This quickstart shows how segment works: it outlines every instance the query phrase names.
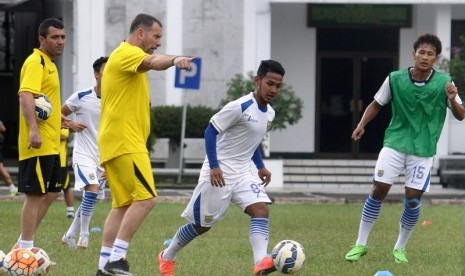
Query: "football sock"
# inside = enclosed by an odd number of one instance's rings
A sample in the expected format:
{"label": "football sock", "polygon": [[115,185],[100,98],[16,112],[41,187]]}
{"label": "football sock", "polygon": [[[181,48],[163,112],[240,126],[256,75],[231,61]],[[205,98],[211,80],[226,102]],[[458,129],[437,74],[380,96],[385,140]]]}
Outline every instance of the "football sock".
{"label": "football sock", "polygon": [[362,215],[359,228],[358,238],[356,244],[366,246],[369,235],[375,223],[379,216],[382,203],[382,201],[374,199],[370,195],[366,200],[363,207],[362,211]]}
{"label": "football sock", "polygon": [[419,199],[406,199],[404,205],[403,213],[400,219],[400,227],[398,239],[395,245],[394,249],[405,248],[417,222],[418,222],[420,211],[420,207],[421,205]]}
{"label": "football sock", "polygon": [[30,248],[34,247],[33,240],[24,240],[20,239],[18,244],[19,246],[19,248]]}
{"label": "football sock", "polygon": [[168,248],[164,250],[163,255],[163,259],[168,260],[174,260],[178,252],[189,243],[199,235],[195,229],[194,224],[190,223],[179,228],[174,237]]}
{"label": "football sock", "polygon": [[85,233],[88,234],[89,232],[89,227],[90,221],[92,216],[96,201],[97,201],[98,192],[87,191],[84,193],[84,197],[82,202],[80,206],[81,214],[81,223],[80,230],[81,234]]}
{"label": "football sock", "polygon": [[269,236],[269,218],[252,218],[250,223],[249,234],[249,238],[253,252],[255,264],[259,262],[267,255],[267,251]]}
{"label": "football sock", "polygon": [[108,261],[109,260],[112,249],[111,247],[102,246],[101,248],[99,260],[98,264],[98,268],[101,270],[103,270],[105,265]]}
{"label": "football sock", "polygon": [[109,260],[111,262],[117,261],[121,259],[126,259],[127,250],[129,243],[123,240],[116,238],[112,248],[111,253]]}
{"label": "football sock", "polygon": [[80,229],[81,219],[81,207],[79,207],[71,224],[66,234],[67,237],[74,237],[79,230]]}

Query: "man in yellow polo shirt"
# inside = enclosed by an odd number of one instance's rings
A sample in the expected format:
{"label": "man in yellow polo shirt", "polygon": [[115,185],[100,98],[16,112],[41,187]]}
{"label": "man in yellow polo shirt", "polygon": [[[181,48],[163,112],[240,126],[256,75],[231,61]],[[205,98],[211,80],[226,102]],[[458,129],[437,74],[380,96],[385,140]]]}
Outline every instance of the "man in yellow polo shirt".
{"label": "man in yellow polo shirt", "polygon": [[[25,61],[20,72],[20,87],[18,92],[20,107],[20,121],[18,145],[19,151],[19,191],[26,195],[21,214],[21,235],[16,246],[23,248],[29,248],[34,246],[33,241],[35,232],[40,221],[45,215],[50,205],[56,198],[61,190],[61,185],[58,180],[60,165],[59,153],[60,143],[61,115],[60,109],[61,105],[59,74],[54,59],[62,54],[65,43],[65,33],[63,24],[59,19],[50,18],[45,20],[39,25],[38,36],[40,47],[34,49],[32,54]],[[44,121],[38,119],[36,115],[34,98],[41,94],[45,94],[51,102],[52,110],[50,117]]]}
{"label": "man in yellow polo shirt", "polygon": [[165,70],[172,66],[176,66],[181,69],[189,69],[193,58],[158,54],[152,54],[161,44],[162,32],[162,23],[157,19],[147,14],[138,14],[132,22],[127,40],[122,42],[110,55],[102,76],[102,90],[101,117],[98,141],[101,161],[106,173],[112,196],[112,208],[104,224],[102,245],[97,275],[132,275],[129,271],[129,266],[126,260],[126,254],[129,243],[144,219],[155,205],[156,190],[146,143],[150,130],[150,96],[146,71],[152,70]]}

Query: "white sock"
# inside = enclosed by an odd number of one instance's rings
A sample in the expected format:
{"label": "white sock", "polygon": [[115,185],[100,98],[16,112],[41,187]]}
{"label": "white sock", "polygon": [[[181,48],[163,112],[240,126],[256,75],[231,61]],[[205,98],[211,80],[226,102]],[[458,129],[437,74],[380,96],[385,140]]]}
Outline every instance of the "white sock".
{"label": "white sock", "polygon": [[80,228],[81,218],[80,208],[79,208],[76,213],[72,223],[71,224],[66,234],[67,237],[74,237]]}
{"label": "white sock", "polygon": [[19,246],[19,248],[30,248],[34,247],[34,243],[33,240],[23,240],[21,239],[18,244]]}
{"label": "white sock", "polygon": [[87,191],[84,193],[84,197],[82,202],[80,206],[80,211],[81,215],[80,224],[81,224],[80,229],[81,233],[89,233],[89,227],[94,208],[97,200],[97,198],[98,192]]}
{"label": "white sock", "polygon": [[67,214],[73,214],[75,210],[74,211],[74,207],[67,207],[66,210],[67,210]]}
{"label": "white sock", "polygon": [[98,268],[101,270],[103,270],[105,265],[109,260],[112,249],[111,247],[102,246],[101,248],[99,260],[98,264]]}
{"label": "white sock", "polygon": [[249,240],[252,247],[254,258],[254,262],[257,263],[261,261],[267,254],[267,250],[269,237],[269,222],[268,218],[252,218],[250,223],[249,230]]}
{"label": "white sock", "polygon": [[192,223],[189,223],[179,228],[169,246],[164,250],[163,255],[163,259],[168,260],[175,260],[177,253],[184,247],[197,237],[199,236]]}
{"label": "white sock", "polygon": [[362,211],[362,215],[360,223],[358,236],[356,244],[366,246],[369,235],[373,227],[379,216],[382,204],[382,200],[373,199],[370,194],[366,200],[363,207]]}
{"label": "white sock", "polygon": [[109,261],[112,262],[117,261],[121,259],[125,259],[126,258],[127,250],[129,243],[123,240],[117,238],[114,243],[112,249]]}
{"label": "white sock", "polygon": [[405,248],[411,235],[413,231],[413,229],[409,230],[404,228],[405,227],[400,226],[400,231],[397,242],[396,243],[394,249]]}

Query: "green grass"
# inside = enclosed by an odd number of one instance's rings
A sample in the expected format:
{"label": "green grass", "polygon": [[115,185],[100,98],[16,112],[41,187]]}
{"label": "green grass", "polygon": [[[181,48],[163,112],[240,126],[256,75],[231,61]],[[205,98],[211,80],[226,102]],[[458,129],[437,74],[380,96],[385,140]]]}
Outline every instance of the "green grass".
{"label": "green grass", "polygon": [[[270,229],[270,242],[269,251],[281,239],[293,239],[300,242],[306,249],[307,263],[299,275],[352,275],[356,276],[373,275],[379,270],[390,270],[395,276],[424,275],[464,275],[465,240],[463,223],[464,215],[464,207],[455,205],[449,206],[423,206],[419,224],[413,234],[407,249],[410,262],[405,265],[394,264],[391,252],[397,238],[398,224],[402,206],[397,204],[383,206],[380,218],[372,231],[369,241],[369,253],[358,262],[352,263],[345,261],[344,257],[356,238],[362,204],[333,205],[303,204],[277,204],[271,206]],[[253,267],[251,250],[248,239],[248,227],[249,219],[236,206],[231,206],[228,215],[207,234],[195,240],[178,255],[176,271],[178,276],[191,275],[251,275]],[[37,234],[35,245],[44,248],[56,264],[48,275],[95,275],[99,253],[101,233],[92,233],[89,250],[71,250],[61,245],[60,240],[70,223],[65,214],[65,208],[63,202],[56,202],[50,209]],[[156,256],[163,247],[163,241],[171,237],[180,225],[184,224],[185,220],[179,216],[186,204],[168,203],[159,203],[147,219],[130,245],[128,256],[132,272],[139,276],[158,275]],[[22,202],[0,202],[2,221],[0,228],[0,249],[8,251],[16,240],[19,232],[19,216]],[[108,201],[99,203],[90,227],[102,226],[110,206]],[[431,220],[432,224],[428,226],[421,226],[423,220]]]}

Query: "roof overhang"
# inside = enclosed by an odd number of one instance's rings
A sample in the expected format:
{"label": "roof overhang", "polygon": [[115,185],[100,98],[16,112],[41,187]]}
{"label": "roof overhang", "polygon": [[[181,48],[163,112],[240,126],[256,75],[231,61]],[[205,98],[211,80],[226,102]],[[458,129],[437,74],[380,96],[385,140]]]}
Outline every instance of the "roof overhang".
{"label": "roof overhang", "polygon": [[271,0],[271,3],[304,3],[325,4],[465,4],[465,0]]}

